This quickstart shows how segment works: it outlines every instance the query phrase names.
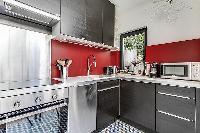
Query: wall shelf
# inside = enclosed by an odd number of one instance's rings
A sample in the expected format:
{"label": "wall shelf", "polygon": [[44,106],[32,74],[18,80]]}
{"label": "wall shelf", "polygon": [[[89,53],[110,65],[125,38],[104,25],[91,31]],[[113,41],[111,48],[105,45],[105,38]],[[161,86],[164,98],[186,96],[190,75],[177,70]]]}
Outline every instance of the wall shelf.
{"label": "wall shelf", "polygon": [[64,35],[59,35],[57,36],[56,36],[52,39],[54,40],[58,40],[56,41],[71,43],[69,44],[82,45],[88,47],[92,47],[94,48],[107,50],[112,51],[119,51],[119,48],[115,47],[114,47],[100,43],[98,43],[86,40],[83,38],[82,39],[70,36]]}

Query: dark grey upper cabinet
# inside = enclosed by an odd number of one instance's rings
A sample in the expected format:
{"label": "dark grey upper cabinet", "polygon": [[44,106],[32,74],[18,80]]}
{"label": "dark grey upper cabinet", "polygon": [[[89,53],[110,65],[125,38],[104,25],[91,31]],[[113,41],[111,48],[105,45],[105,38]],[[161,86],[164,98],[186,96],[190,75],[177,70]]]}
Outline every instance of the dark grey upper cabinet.
{"label": "dark grey upper cabinet", "polygon": [[61,22],[56,25],[53,29],[53,33],[54,35],[61,34],[72,36],[79,38],[85,38],[86,40],[101,43],[106,43],[104,44],[113,46],[114,42],[114,24],[115,10],[115,6],[107,0],[61,0]]}
{"label": "dark grey upper cabinet", "polygon": [[141,125],[149,129],[154,130],[155,130],[155,84],[149,83],[139,83],[132,81],[121,81],[120,96],[120,116],[131,121]]}
{"label": "dark grey upper cabinet", "polygon": [[86,39],[92,41],[100,43],[102,43],[102,7],[103,3],[102,0],[86,0],[87,4],[85,5],[87,5],[86,10]]}
{"label": "dark grey upper cabinet", "polygon": [[59,14],[60,16],[60,0],[16,0],[23,3],[34,7],[45,11],[53,14]]}
{"label": "dark grey upper cabinet", "polygon": [[109,2],[111,1],[106,0],[102,0],[104,1],[103,8],[103,43],[107,45],[114,46],[114,35],[115,19],[115,5],[111,3]]}
{"label": "dark grey upper cabinet", "polygon": [[73,36],[79,38],[86,38],[86,33],[85,35],[86,29],[86,0],[61,0],[61,25],[60,29],[62,34]]}

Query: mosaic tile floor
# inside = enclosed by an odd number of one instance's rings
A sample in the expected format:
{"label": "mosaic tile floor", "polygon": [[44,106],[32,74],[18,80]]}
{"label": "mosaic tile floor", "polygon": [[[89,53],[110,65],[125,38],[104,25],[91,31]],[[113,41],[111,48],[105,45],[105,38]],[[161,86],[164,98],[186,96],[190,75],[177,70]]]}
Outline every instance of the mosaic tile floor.
{"label": "mosaic tile floor", "polygon": [[59,117],[58,115],[56,111],[57,110],[53,110],[43,113],[42,114],[40,119],[38,116],[36,120],[34,117],[35,116],[29,117],[29,118],[32,124],[32,127],[31,125],[28,120],[29,119],[24,119],[10,123],[8,123],[6,129],[0,129],[0,133],[63,133],[67,132],[67,125],[68,119],[67,107],[62,107],[59,112]]}
{"label": "mosaic tile floor", "polygon": [[109,126],[100,132],[98,133],[145,133],[142,131],[137,129],[130,125],[123,122],[119,120],[118,120],[114,123],[113,123]]}
{"label": "mosaic tile floor", "polygon": [[[68,117],[67,108],[63,107],[64,108],[61,108],[59,112],[59,117],[58,115],[56,111],[57,110],[52,110],[45,113],[42,113],[42,117],[40,118],[35,119],[34,116],[30,117],[29,118],[32,123],[32,127],[31,125],[27,119],[24,119],[10,123],[7,124],[7,128],[5,129],[0,129],[0,133],[67,133],[67,127]],[[144,132],[135,128],[134,127],[119,120],[116,121],[109,126],[100,132],[98,133],[144,133]]]}

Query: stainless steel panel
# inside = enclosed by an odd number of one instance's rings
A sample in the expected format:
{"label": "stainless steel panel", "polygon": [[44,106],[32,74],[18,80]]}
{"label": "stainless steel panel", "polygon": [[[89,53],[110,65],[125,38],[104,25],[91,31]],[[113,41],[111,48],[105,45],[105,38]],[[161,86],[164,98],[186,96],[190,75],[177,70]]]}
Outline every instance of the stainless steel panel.
{"label": "stainless steel panel", "polygon": [[27,34],[27,40],[29,40],[29,48],[26,50],[28,51],[26,56],[28,59],[27,58],[28,70],[28,79],[38,79],[49,78],[50,58],[50,46],[49,42],[50,40],[46,35],[46,34],[37,33],[32,31],[28,31]]}
{"label": "stainless steel panel", "polygon": [[51,36],[46,34],[40,33],[35,32],[22,29],[8,26],[0,24],[0,38],[1,42],[0,57],[0,82],[5,81],[17,81],[28,80],[39,79],[50,78],[50,44]]}
{"label": "stainless steel panel", "polygon": [[[60,21],[54,18],[48,17],[32,11],[21,8],[20,7],[9,4],[6,4],[10,6],[10,9],[8,10],[6,9],[5,4],[3,1],[0,1],[0,12],[1,14],[15,18],[16,20],[20,19],[18,20],[25,20],[29,22],[29,23],[31,22],[37,24],[39,24],[46,27],[51,27],[53,26],[58,22]],[[59,3],[57,0],[56,4],[58,5]],[[43,5],[43,6],[47,7],[47,4]],[[39,3],[34,1],[33,3]],[[45,0],[44,2],[46,2]]]}
{"label": "stainless steel panel", "polygon": [[12,81],[21,81],[23,78],[23,70],[23,52],[24,44],[26,44],[26,31],[21,29],[12,27],[10,32],[9,47],[9,63],[10,79]]}
{"label": "stainless steel panel", "polygon": [[1,43],[0,54],[0,81],[4,81],[7,80],[5,81],[9,80],[9,76],[10,72],[8,67],[9,65],[8,52],[9,54],[8,50],[9,52],[9,37],[10,29],[9,27],[4,25],[0,25],[0,38],[1,42],[0,45]]}
{"label": "stainless steel panel", "polygon": [[69,88],[69,109],[68,107],[69,113],[69,125],[68,123],[69,129],[69,133],[89,133],[94,131],[95,129],[96,131],[96,117],[97,99],[97,85],[95,84],[91,85],[83,86]]}
{"label": "stainless steel panel", "polygon": [[16,96],[14,97],[0,98],[1,104],[1,112],[0,112],[1,114],[17,110],[25,108],[27,105],[26,106],[27,100],[24,99],[27,97],[23,96]]}

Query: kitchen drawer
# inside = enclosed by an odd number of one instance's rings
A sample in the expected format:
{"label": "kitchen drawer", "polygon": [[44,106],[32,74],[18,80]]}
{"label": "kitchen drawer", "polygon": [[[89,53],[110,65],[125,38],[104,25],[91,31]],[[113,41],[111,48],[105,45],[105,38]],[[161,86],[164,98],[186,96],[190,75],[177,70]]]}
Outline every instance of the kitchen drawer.
{"label": "kitchen drawer", "polygon": [[198,88],[196,88],[196,100],[200,102],[200,89]]}
{"label": "kitchen drawer", "polygon": [[174,86],[164,85],[157,85],[159,84],[156,85],[157,91],[164,93],[168,93],[170,94],[182,96],[192,98],[194,99],[195,97],[195,88],[186,88]]}
{"label": "kitchen drawer", "polygon": [[168,115],[158,112],[156,112],[156,131],[160,133],[195,133],[195,123],[172,116]]}
{"label": "kitchen drawer", "polygon": [[109,89],[104,91],[98,91],[97,98],[97,130],[100,131],[108,126],[114,122],[117,116],[118,118],[119,114],[119,87],[117,87],[113,89]]}
{"label": "kitchen drawer", "polygon": [[119,80],[109,80],[111,81],[98,82],[97,85],[97,89],[100,90],[110,88],[115,86],[119,86]]}
{"label": "kitchen drawer", "polygon": [[182,117],[187,118],[191,120],[195,120],[195,101],[192,99],[186,99],[173,96],[163,95],[165,94],[159,94],[159,91],[156,96],[157,109],[160,110],[168,112]]}

